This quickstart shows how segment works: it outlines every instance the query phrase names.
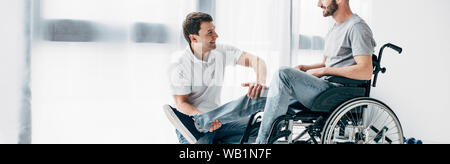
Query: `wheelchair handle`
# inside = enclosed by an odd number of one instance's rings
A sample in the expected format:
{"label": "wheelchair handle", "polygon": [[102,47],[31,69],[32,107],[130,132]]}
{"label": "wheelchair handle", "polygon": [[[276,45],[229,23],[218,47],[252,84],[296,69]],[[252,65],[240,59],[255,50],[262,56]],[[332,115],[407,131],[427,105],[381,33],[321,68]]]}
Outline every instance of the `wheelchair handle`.
{"label": "wheelchair handle", "polygon": [[390,48],[396,51],[400,54],[402,53],[403,49],[400,47],[390,43],[386,44],[385,46]]}
{"label": "wheelchair handle", "polygon": [[403,51],[404,50],[400,47],[391,43],[386,43],[388,44],[383,45],[380,50],[378,57],[378,61],[376,66],[376,70],[374,72],[374,77],[372,86],[375,87],[376,87],[378,75],[379,72],[385,73],[386,72],[386,68],[385,67],[381,67],[381,61],[384,49],[387,47],[392,49],[399,53],[400,55]]}
{"label": "wheelchair handle", "polygon": [[378,63],[381,64],[381,61],[384,49],[387,47],[392,49],[396,51],[400,54],[403,52],[403,49],[400,47],[391,43],[386,43],[388,44],[383,45],[380,50],[378,57]]}

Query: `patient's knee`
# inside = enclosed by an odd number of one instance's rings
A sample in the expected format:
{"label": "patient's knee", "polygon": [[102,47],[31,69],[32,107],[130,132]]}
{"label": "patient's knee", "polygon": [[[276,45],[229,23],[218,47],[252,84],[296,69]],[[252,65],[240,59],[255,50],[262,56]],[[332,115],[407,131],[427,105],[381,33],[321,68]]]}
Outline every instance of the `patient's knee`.
{"label": "patient's knee", "polygon": [[293,74],[291,73],[296,70],[290,67],[284,66],[282,67],[281,67],[278,69],[276,74],[281,78],[285,78]]}
{"label": "patient's knee", "polygon": [[295,69],[290,67],[284,66],[282,67],[280,67],[276,72],[274,78],[276,78],[282,81],[284,81],[288,80],[293,76],[293,72],[296,71]]}

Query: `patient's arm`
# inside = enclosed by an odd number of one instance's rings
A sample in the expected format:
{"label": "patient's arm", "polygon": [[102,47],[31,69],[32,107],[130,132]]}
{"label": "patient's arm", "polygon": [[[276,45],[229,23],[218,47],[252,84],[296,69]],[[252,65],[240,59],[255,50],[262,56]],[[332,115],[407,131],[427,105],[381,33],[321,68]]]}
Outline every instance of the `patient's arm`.
{"label": "patient's arm", "polygon": [[360,56],[355,56],[354,58],[357,64],[356,65],[337,68],[331,67],[327,67],[310,70],[307,72],[317,77],[321,77],[327,75],[334,76],[338,76],[356,80],[370,80],[372,76],[373,71],[372,60],[372,56],[366,55],[358,55]]}
{"label": "patient's arm", "polygon": [[338,68],[326,68],[325,73],[327,75],[335,76],[339,76],[357,80],[370,80],[372,77],[373,69],[372,60],[372,56],[368,55],[358,55],[360,56],[355,56],[354,58],[357,64],[356,65]]}
{"label": "patient's arm", "polygon": [[320,63],[311,65],[300,65],[293,68],[295,68],[300,70],[304,72],[307,72],[309,70],[321,68],[325,67],[326,56],[325,58],[324,56],[323,61],[324,62]]}

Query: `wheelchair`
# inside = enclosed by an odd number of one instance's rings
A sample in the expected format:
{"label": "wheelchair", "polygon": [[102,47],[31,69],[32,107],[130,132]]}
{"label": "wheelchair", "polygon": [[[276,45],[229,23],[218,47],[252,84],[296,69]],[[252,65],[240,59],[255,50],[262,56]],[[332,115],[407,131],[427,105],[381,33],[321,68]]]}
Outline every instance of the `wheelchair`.
{"label": "wheelchair", "polygon": [[[384,103],[376,99],[370,97],[370,93],[371,87],[376,87],[377,83],[378,73],[386,73],[386,68],[380,66],[384,48],[390,48],[401,54],[402,48],[390,43],[382,45],[378,56],[372,55],[374,71],[373,72],[373,79],[368,81],[356,80],[340,77],[328,77],[327,80],[333,83],[341,84],[342,86],[330,89],[320,94],[315,100],[311,109],[307,108],[297,101],[292,101],[286,114],[276,118],[272,125],[268,139],[268,144],[367,144],[403,144],[404,140],[403,131],[399,120],[391,108]],[[251,132],[259,128],[263,116],[262,111],[251,115],[244,134],[241,139],[241,144],[248,142]]]}

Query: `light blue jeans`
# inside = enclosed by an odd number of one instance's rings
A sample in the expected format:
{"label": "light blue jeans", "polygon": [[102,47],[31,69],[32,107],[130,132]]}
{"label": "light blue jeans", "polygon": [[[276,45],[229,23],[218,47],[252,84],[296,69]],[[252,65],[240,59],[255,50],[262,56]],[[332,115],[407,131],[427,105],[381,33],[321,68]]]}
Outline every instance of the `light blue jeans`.
{"label": "light blue jeans", "polygon": [[188,140],[183,137],[185,136],[182,136],[182,135],[178,130],[175,130],[177,136],[180,144],[191,144],[187,141]]}
{"label": "light blue jeans", "polygon": [[[244,133],[246,129],[248,121],[249,121],[249,117],[245,117],[243,118],[238,120],[230,123],[223,124],[222,127],[213,132],[209,132],[204,135],[203,137],[198,140],[196,144],[239,144]],[[257,134],[257,130],[250,134],[250,135],[253,139],[253,143],[254,142]],[[251,139],[248,141],[252,141]]]}
{"label": "light blue jeans", "polygon": [[319,94],[330,88],[336,86],[331,83],[323,79],[318,78],[296,69],[288,67],[281,67],[274,75],[273,79],[268,91],[268,95],[255,99],[251,99],[245,96],[224,105],[210,112],[202,114],[194,115],[195,125],[200,132],[207,132],[213,121],[218,120],[223,124],[231,123],[249,116],[257,112],[264,111],[263,119],[255,142],[261,144],[266,144],[270,130],[272,124],[276,118],[287,113],[289,102],[293,99],[297,100],[306,107],[311,108],[314,100]]}
{"label": "light blue jeans", "polygon": [[[249,118],[252,114],[256,113],[259,111],[263,111],[266,103],[266,98],[251,99],[246,96],[242,97],[217,108],[210,112],[202,114],[194,115],[195,125],[200,132],[205,133],[205,135],[197,141],[197,144],[239,144],[242,137],[246,129]],[[222,123],[222,127],[213,132],[208,132],[211,125],[214,120],[218,120]],[[257,132],[259,131],[251,131],[249,142],[256,140]],[[178,136],[181,144],[183,140],[181,135]]]}
{"label": "light blue jeans", "polygon": [[[198,139],[197,143],[194,144],[239,144],[244,133],[246,129],[248,121],[249,121],[249,117],[232,122],[221,125],[223,126],[217,130],[213,132],[207,132],[202,138]],[[178,137],[180,145],[181,144],[189,144],[189,143],[181,134],[177,129],[176,133]],[[249,142],[254,142],[256,138],[257,134],[257,129],[252,131],[251,130],[250,135]]]}
{"label": "light blue jeans", "polygon": [[292,98],[298,101],[307,108],[311,108],[316,97],[323,92],[333,87],[337,87],[335,85],[325,80],[311,75],[302,71],[293,68],[285,67],[281,67],[275,74],[272,81],[268,95],[267,102],[265,108],[263,117],[256,141],[257,144],[267,144],[270,130],[275,119],[282,115],[285,115],[287,112],[289,103]]}
{"label": "light blue jeans", "polygon": [[234,122],[243,118],[249,117],[251,115],[259,111],[263,111],[266,103],[266,99],[264,96],[256,99],[251,99],[247,96],[244,96],[236,100],[232,101],[213,110],[207,113],[199,114],[193,116],[195,121],[195,125],[198,130],[203,133],[207,133],[213,121],[217,120],[221,122],[223,125]]}

